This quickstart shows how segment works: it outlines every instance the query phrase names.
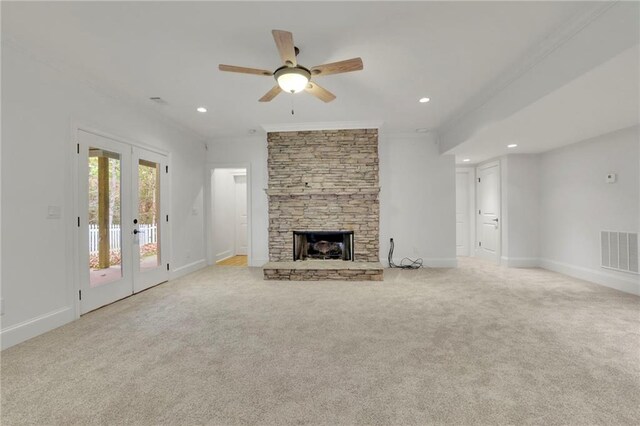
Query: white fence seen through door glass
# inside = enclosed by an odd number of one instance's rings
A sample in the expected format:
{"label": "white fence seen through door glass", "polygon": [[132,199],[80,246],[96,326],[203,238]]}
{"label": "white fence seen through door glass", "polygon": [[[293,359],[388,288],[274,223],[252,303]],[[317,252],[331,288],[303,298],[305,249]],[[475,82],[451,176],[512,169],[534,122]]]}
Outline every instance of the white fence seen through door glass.
{"label": "white fence seen through door glass", "polygon": [[[141,224],[139,227],[139,245],[143,245],[157,242],[157,225],[149,225]],[[89,226],[89,248],[90,254],[95,254],[99,252],[99,225],[91,224]],[[119,250],[121,247],[121,237],[120,225],[112,225],[110,228],[110,233],[109,237],[110,243],[110,250]]]}

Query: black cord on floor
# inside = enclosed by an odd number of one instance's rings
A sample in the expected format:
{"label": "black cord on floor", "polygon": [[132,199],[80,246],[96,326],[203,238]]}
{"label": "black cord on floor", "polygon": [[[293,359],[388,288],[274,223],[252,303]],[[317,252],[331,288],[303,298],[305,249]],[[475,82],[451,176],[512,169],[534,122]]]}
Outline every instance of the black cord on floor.
{"label": "black cord on floor", "polygon": [[[393,261],[394,244],[393,237],[390,240],[390,249],[388,257],[389,266],[390,268],[411,269],[417,269],[423,267],[423,260],[420,258],[413,260],[406,257],[401,260],[400,265],[396,265]],[[406,260],[409,263],[405,263]]]}

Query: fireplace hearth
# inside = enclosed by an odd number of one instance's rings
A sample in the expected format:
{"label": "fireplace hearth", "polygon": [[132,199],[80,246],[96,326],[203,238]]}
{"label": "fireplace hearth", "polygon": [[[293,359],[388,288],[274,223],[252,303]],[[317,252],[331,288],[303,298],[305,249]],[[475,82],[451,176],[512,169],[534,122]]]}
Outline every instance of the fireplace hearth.
{"label": "fireplace hearth", "polygon": [[293,261],[306,260],[336,260],[353,261],[354,231],[293,231]]}

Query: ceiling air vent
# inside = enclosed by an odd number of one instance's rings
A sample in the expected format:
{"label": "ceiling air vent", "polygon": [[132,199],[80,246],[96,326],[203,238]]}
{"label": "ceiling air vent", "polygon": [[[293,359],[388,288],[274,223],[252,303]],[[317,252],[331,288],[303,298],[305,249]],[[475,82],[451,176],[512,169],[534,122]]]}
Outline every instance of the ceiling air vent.
{"label": "ceiling air vent", "polygon": [[639,257],[638,234],[634,233],[607,231],[601,231],[601,267],[611,269],[639,274]]}
{"label": "ceiling air vent", "polygon": [[165,100],[160,97],[150,97],[149,99],[154,102],[160,105],[166,105],[167,103]]}

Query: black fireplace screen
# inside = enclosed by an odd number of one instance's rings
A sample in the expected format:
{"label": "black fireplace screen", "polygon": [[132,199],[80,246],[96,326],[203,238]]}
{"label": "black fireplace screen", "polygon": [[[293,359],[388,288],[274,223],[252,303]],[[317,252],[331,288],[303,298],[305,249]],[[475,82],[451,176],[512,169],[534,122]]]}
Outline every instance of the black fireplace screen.
{"label": "black fireplace screen", "polygon": [[294,261],[298,260],[317,259],[327,259],[353,261],[353,251],[354,235],[353,231],[293,231],[293,251]]}

